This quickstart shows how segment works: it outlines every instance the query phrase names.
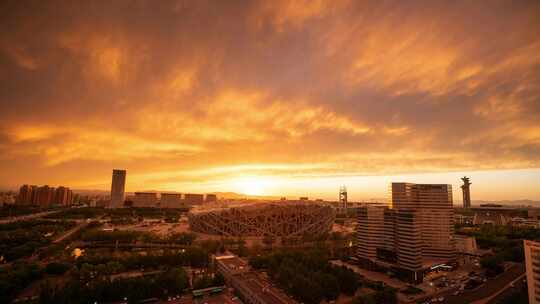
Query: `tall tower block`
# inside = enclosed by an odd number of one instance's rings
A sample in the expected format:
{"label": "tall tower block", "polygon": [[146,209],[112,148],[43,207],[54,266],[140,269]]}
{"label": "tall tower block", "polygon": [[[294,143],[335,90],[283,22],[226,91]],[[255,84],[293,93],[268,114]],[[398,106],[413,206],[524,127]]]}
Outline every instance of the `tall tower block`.
{"label": "tall tower block", "polygon": [[345,186],[341,186],[343,187],[340,187],[339,198],[340,207],[342,210],[342,211],[346,213],[347,211],[348,206],[347,195],[347,190]]}
{"label": "tall tower block", "polygon": [[470,190],[470,185],[473,183],[470,183],[470,179],[466,176],[460,179],[465,183],[461,186],[461,187],[463,194],[463,208],[469,208],[471,207]]}
{"label": "tall tower block", "polygon": [[122,170],[114,169],[112,174],[111,193],[111,201],[109,207],[112,208],[121,208],[124,206],[125,192],[126,170]]}

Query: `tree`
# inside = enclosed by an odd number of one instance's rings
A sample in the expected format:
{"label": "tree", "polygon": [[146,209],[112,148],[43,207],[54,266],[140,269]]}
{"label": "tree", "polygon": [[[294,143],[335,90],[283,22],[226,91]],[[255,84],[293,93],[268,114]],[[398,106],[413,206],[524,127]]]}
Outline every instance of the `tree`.
{"label": "tree", "polygon": [[183,268],[179,267],[178,268],[174,268],[166,272],[158,277],[156,281],[157,286],[161,286],[162,288],[166,289],[166,293],[180,293],[187,288],[189,284],[187,275]]}
{"label": "tree", "polygon": [[322,288],[323,293],[325,298],[328,300],[336,300],[340,293],[340,286],[336,277],[329,274],[322,274],[319,278],[319,283]]}
{"label": "tree", "polygon": [[68,263],[58,262],[51,262],[45,267],[45,271],[47,274],[56,275],[62,275],[72,267],[72,265]]}
{"label": "tree", "polygon": [[212,285],[215,286],[220,286],[225,285],[225,280],[222,274],[218,272],[214,276]]}
{"label": "tree", "polygon": [[375,293],[373,297],[376,303],[393,304],[397,304],[397,296],[396,292],[393,288],[389,288],[387,287],[382,290]]}
{"label": "tree", "polygon": [[504,271],[502,264],[503,261],[501,256],[497,255],[493,255],[495,256],[490,256],[482,258],[480,261],[481,266],[486,269],[486,275],[490,277],[496,276]]}
{"label": "tree", "polygon": [[273,243],[274,245],[275,239],[274,237],[269,235],[265,235],[262,240],[263,244],[264,244],[269,247],[272,247]]}

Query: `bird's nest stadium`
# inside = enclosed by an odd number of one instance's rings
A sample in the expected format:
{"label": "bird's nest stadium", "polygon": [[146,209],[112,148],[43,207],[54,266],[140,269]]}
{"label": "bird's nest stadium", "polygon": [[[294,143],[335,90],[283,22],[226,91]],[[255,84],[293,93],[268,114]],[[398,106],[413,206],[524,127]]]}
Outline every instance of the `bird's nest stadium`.
{"label": "bird's nest stadium", "polygon": [[277,202],[265,202],[230,204],[223,206],[201,206],[191,211],[188,215],[190,229],[194,232],[215,235],[235,237],[296,237],[305,235],[318,236],[330,232],[335,218],[335,210],[330,206],[307,202],[275,201]]}

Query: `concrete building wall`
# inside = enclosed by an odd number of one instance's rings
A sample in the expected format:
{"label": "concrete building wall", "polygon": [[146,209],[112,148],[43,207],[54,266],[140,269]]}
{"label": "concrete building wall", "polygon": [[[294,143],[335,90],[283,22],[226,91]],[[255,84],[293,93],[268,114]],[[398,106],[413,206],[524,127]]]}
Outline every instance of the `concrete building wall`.
{"label": "concrete building wall", "polygon": [[162,208],[178,208],[186,206],[182,200],[182,195],[178,193],[161,193],[160,206]]}
{"label": "concrete building wall", "polygon": [[121,208],[124,206],[125,194],[126,170],[120,170],[114,169],[112,174],[111,193],[111,201],[109,207],[112,208]]}
{"label": "concrete building wall", "polygon": [[217,201],[217,197],[216,194],[206,194],[206,196],[205,201],[208,202],[215,202]]}
{"label": "concrete building wall", "polygon": [[203,203],[204,201],[204,195],[202,194],[191,194],[187,193],[189,194],[185,194],[184,198],[187,204],[190,205],[199,205]]}
{"label": "concrete building wall", "polygon": [[20,204],[32,204],[33,202],[33,196],[36,194],[32,192],[35,191],[36,187],[34,186],[28,185],[24,184],[26,185],[21,186],[19,190],[19,193],[17,197],[17,203]]}
{"label": "concrete building wall", "polygon": [[390,188],[391,202],[389,206],[363,207],[358,209],[357,248],[357,257],[361,260],[369,260],[366,265],[373,264],[396,267],[411,281],[421,281],[423,269],[430,261],[448,261],[455,258],[455,246],[453,226],[454,220],[451,185],[441,185],[398,183],[391,183]]}
{"label": "concrete building wall", "polygon": [[55,189],[46,185],[43,186],[36,189],[36,193],[34,197],[34,201],[33,203],[38,206],[44,208],[50,207],[52,205],[54,197]]}
{"label": "concrete building wall", "polygon": [[429,257],[438,258],[452,258],[455,254],[455,246],[453,237],[454,231],[454,215],[451,185],[441,184],[423,184],[401,183],[392,183],[391,187],[392,205],[392,209],[409,210],[419,210],[418,219],[421,227],[422,249],[424,255]]}
{"label": "concrete building wall", "polygon": [[524,241],[525,260],[526,268],[526,273],[528,289],[529,303],[532,304],[536,304],[540,303],[540,242],[525,240]]}
{"label": "concrete building wall", "polygon": [[157,193],[143,192],[135,192],[133,198],[133,207],[139,207],[156,208],[158,203],[158,198]]}
{"label": "concrete building wall", "polygon": [[[383,247],[385,244],[385,222],[384,217],[385,207],[366,207],[364,208],[359,208],[358,211],[357,240],[359,245],[357,248],[357,255],[362,258],[372,259],[376,259],[377,255],[377,248]],[[393,250],[393,245],[391,249]]]}

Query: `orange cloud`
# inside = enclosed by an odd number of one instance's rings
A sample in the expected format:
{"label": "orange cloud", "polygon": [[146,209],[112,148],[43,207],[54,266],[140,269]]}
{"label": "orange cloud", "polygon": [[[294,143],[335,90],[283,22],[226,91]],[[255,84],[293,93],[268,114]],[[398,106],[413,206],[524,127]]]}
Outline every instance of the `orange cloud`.
{"label": "orange cloud", "polygon": [[536,31],[540,18],[538,4],[530,2],[519,4],[496,1],[488,8],[478,3],[329,1],[315,1],[185,2],[87,3],[78,1],[62,5],[14,3],[0,13],[6,30],[0,33],[0,159],[3,168],[0,184],[22,183],[35,176],[36,182],[67,181],[87,186],[107,184],[111,167],[127,167],[137,186],[195,187],[199,184],[226,186],[229,180],[242,180],[242,175],[275,181],[281,177],[292,184],[298,179],[335,178],[385,174],[469,170],[540,168],[540,74],[540,42]]}

